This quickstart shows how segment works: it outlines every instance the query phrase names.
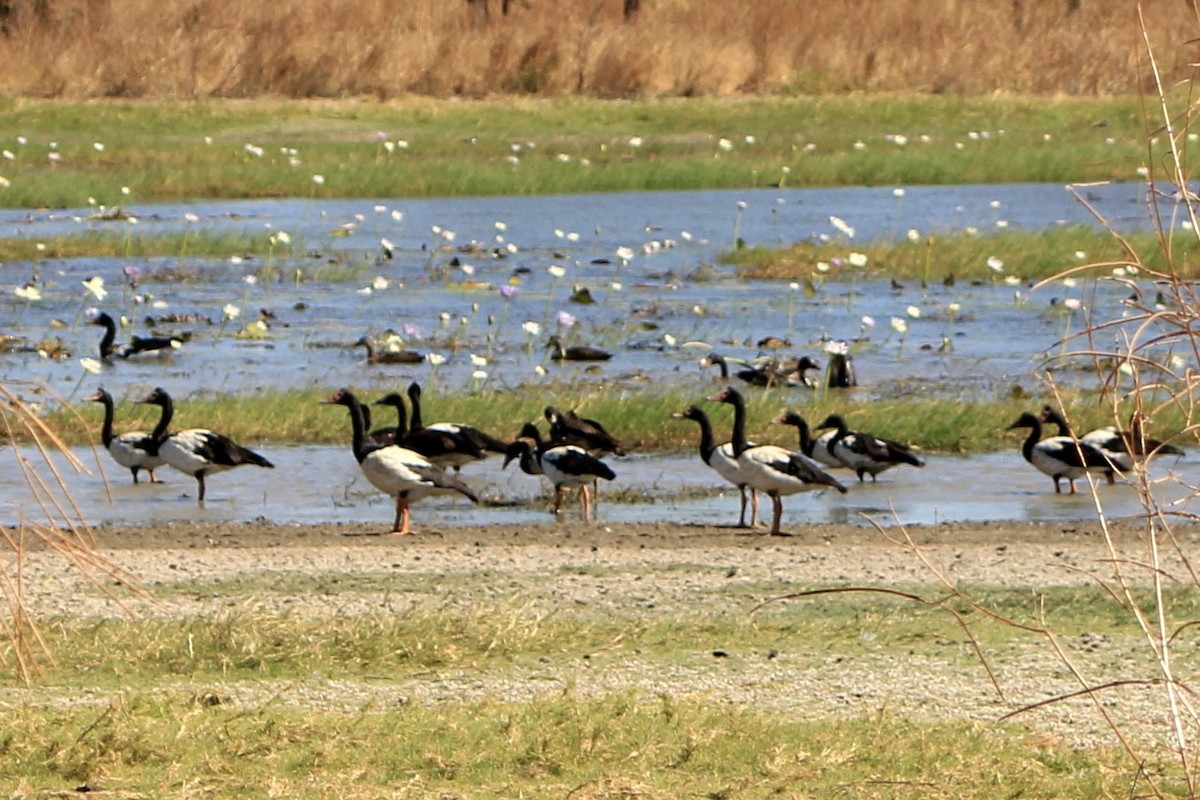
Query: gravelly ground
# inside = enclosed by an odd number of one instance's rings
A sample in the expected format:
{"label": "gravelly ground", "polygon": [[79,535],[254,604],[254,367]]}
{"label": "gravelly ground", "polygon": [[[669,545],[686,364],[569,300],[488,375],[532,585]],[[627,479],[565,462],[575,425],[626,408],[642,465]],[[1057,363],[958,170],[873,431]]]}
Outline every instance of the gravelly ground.
{"label": "gravelly ground", "polygon": [[[1084,584],[1112,576],[1114,561],[1098,522],[1069,524],[959,524],[909,530],[911,548],[898,530],[853,526],[800,527],[784,538],[717,527],[656,524],[489,526],[423,530],[409,537],[379,536],[374,529],[350,525],[285,526],[255,523],[107,527],[95,531],[97,550],[148,589],[160,583],[240,579],[255,584],[281,576],[387,572],[407,589],[388,593],[295,594],[257,591],[243,597],[171,594],[168,600],[109,595],[82,580],[60,555],[36,545],[24,557],[25,602],[34,612],[82,616],[136,613],[172,615],[219,614],[230,608],[321,615],[404,609],[438,591],[437,577],[481,576],[457,602],[480,604],[491,596],[524,597],[534,610],[569,602],[574,612],[628,616],[702,612],[722,591],[782,581],[800,588],[835,583],[892,586],[932,582],[934,569],[962,584],[1041,587]],[[878,713],[882,709],[929,718],[997,722],[1008,712],[1079,688],[1046,641],[1031,639],[1028,646],[988,657],[1003,694],[997,692],[981,666],[963,668],[965,641],[929,643],[915,649],[847,647],[845,652],[767,653],[739,649],[736,643],[698,643],[693,655],[667,668],[621,649],[580,658],[558,658],[496,676],[455,670],[386,680],[332,681],[317,676],[300,686],[257,681],[203,688],[244,704],[272,701],[325,709],[360,709],[367,700],[380,709],[417,699],[427,702],[493,696],[519,700],[569,687],[587,695],[627,689],[707,697],[714,702],[770,708],[805,719]],[[1092,681],[1156,675],[1135,635],[1124,641],[1084,634],[1059,644]],[[1019,721],[1041,735],[1082,745],[1114,742],[1093,702],[1080,699],[1021,714]],[[1155,739],[1167,731],[1162,689],[1136,685],[1103,694],[1103,705],[1129,736]],[[1127,574],[1146,582],[1144,530],[1118,525],[1112,537]],[[1179,547],[1164,547],[1163,569],[1184,576],[1183,559],[1200,534],[1189,530]],[[17,702],[62,701],[62,689],[0,692],[0,707]],[[1196,650],[1195,637],[1176,646]],[[86,702],[92,694],[82,689],[75,699]]]}

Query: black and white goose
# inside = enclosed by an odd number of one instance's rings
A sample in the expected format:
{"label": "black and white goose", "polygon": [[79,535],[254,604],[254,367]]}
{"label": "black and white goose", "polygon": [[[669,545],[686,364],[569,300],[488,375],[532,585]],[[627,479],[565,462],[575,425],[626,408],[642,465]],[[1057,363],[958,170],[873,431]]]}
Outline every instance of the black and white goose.
{"label": "black and white goose", "polygon": [[362,412],[364,408],[356,396],[348,389],[341,389],[322,403],[341,405],[348,408],[352,429],[352,450],[361,470],[370,483],[383,493],[395,498],[396,509],[392,533],[404,536],[412,532],[410,526],[410,503],[430,495],[459,493],[477,504],[480,499],[470,487],[416,451],[397,445],[377,445],[368,441]]}
{"label": "black and white goose", "polygon": [[[100,388],[84,400],[103,403],[104,409],[104,419],[101,434],[102,443],[118,464],[131,470],[134,485],[139,482],[139,470],[147,470],[151,484],[159,482],[155,475],[154,470],[165,463],[162,457],[156,454],[154,434],[148,434],[141,431],[133,431],[118,435],[113,434],[114,405],[112,397],[106,390]],[[159,426],[165,429],[165,413],[160,419]]]}
{"label": "black and white goose", "polygon": [[521,437],[508,446],[502,469],[513,460],[518,458],[521,469],[528,474],[540,474],[545,476],[554,487],[553,512],[559,522],[563,521],[561,508],[564,491],[569,488],[578,488],[580,496],[584,523],[592,520],[589,486],[601,479],[612,481],[617,476],[609,466],[580,447],[569,445],[544,444],[540,447],[535,443]]}
{"label": "black and white goose", "polygon": [[[742,368],[734,371],[733,376],[752,385],[764,387],[781,386],[802,386],[815,387],[818,382],[815,377],[807,374],[809,370],[819,370],[819,363],[807,356],[801,356],[793,362],[785,363],[775,359],[766,359],[762,363],[748,364],[742,360],[737,362]],[[701,360],[701,367],[718,366],[721,379],[727,379],[730,375],[729,358],[715,353],[710,353]]]}
{"label": "black and white goose", "polygon": [[482,453],[480,458],[486,458],[489,453],[505,454],[508,444],[475,427],[463,423],[451,422],[439,422],[428,425],[423,424],[421,401],[422,390],[420,385],[414,381],[408,386],[407,393],[411,406],[411,430],[424,429],[446,434],[471,445]]}
{"label": "black and white goose", "polygon": [[829,468],[842,468],[846,466],[830,452],[828,445],[838,431],[830,429],[813,438],[810,428],[801,415],[794,411],[787,410],[772,420],[772,424],[781,424],[798,428],[800,452]]}
{"label": "black and white goose", "polygon": [[[692,405],[680,412],[676,412],[672,416],[678,419],[689,419],[698,423],[700,431],[699,453],[703,461],[723,478],[739,488],[741,505],[738,528],[757,527],[758,505],[757,491],[749,485],[749,479],[735,456],[732,443],[716,444],[712,431],[711,424],[705,412],[696,406]],[[747,503],[751,506],[751,518],[748,526],[745,522]]]}
{"label": "black and white goose", "polygon": [[861,431],[851,431],[846,422],[840,415],[833,414],[828,416],[818,429],[834,428],[834,435],[828,442],[826,449],[836,459],[855,472],[861,483],[868,473],[874,482],[878,474],[899,464],[908,464],[921,468],[925,464],[908,446]]}
{"label": "black and white goose", "polygon": [[[394,429],[383,428],[371,433],[371,438],[381,444],[396,444],[420,454],[439,467],[459,469],[463,465],[486,457],[486,452],[467,439],[442,431],[419,427],[416,423],[416,415],[410,422],[404,397],[397,392],[390,392],[374,404],[395,407],[398,418],[398,426]],[[367,410],[363,405],[363,413]]]}
{"label": "black and white goose", "polygon": [[547,348],[551,351],[551,358],[555,360],[584,361],[606,361],[614,357],[611,352],[597,347],[586,345],[579,345],[565,346],[559,336],[553,335],[548,338]]}
{"label": "black and white goose", "polygon": [[615,437],[607,431],[601,423],[593,419],[579,417],[574,411],[563,412],[552,406],[547,406],[544,410],[544,416],[550,425],[550,441],[556,444],[565,444],[577,446],[593,453],[611,453],[618,456],[625,456],[627,452]]}
{"label": "black and white goose", "polygon": [[94,309],[89,309],[87,315],[87,323],[103,327],[105,331],[98,346],[101,359],[109,359],[115,354],[124,358],[147,352],[159,354],[170,353],[182,346],[183,342],[179,337],[150,337],[132,336],[130,344],[118,353],[115,348],[116,322],[108,313]]}
{"label": "black and white goose", "polygon": [[137,402],[161,406],[162,416],[152,435],[155,440],[156,452],[168,465],[195,478],[198,485],[198,503],[203,504],[205,497],[205,478],[209,475],[229,470],[247,464],[271,469],[273,464],[262,456],[234,442],[224,435],[205,429],[187,429],[171,434],[166,433],[173,414],[173,401],[163,388],[156,388],[149,395]]}
{"label": "black and white goose", "polygon": [[[1135,461],[1146,460],[1157,455],[1185,455],[1185,451],[1180,448],[1144,435],[1141,415],[1135,415],[1131,429],[1126,431],[1113,426],[1099,427],[1077,438],[1082,442],[1097,448],[1108,460],[1112,468],[1105,473],[1109,484],[1115,483],[1114,472],[1128,472],[1134,469]],[[1049,406],[1044,406],[1039,416],[1042,422],[1056,425],[1059,436],[1074,437],[1070,426],[1058,411]]]}
{"label": "black and white goose", "polygon": [[1023,443],[1021,452],[1026,461],[1045,474],[1053,478],[1056,493],[1061,493],[1060,479],[1068,479],[1071,495],[1076,493],[1075,481],[1089,472],[1103,474],[1111,470],[1109,460],[1097,448],[1068,436],[1053,436],[1042,440],[1042,424],[1040,419],[1032,413],[1024,412],[1008,429],[1030,428],[1030,433]]}
{"label": "black and white goose", "polygon": [[782,496],[805,491],[821,490],[831,487],[844,494],[847,488],[821,469],[817,463],[802,454],[772,445],[749,445],[745,435],[745,412],[744,399],[732,386],[708,399],[734,406],[734,419],[731,443],[739,464],[747,477],[747,485],[770,496],[773,501],[773,518],[770,535],[781,535]]}

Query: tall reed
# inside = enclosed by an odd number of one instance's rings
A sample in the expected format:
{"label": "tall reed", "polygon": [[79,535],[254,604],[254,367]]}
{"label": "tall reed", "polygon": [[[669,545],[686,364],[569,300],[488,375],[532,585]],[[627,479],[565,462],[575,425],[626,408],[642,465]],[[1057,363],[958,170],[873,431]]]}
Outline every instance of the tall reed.
{"label": "tall reed", "polygon": [[[925,93],[974,95],[990,93],[1107,94],[1131,92],[1151,78],[1138,57],[1137,39],[1129,35],[1130,4],[1118,1],[996,3],[848,0],[833,5],[764,0],[749,4],[674,0],[642,4],[636,17],[625,20],[620,0],[545,0],[510,4],[509,13],[479,18],[463,0],[417,0],[399,5],[378,0],[334,0],[321,4],[292,0],[263,5],[224,1],[160,4],[151,0],[62,0],[53,3],[16,1],[0,8],[0,96],[62,97],[399,97],[407,94],[464,97],[510,94],[629,96],[678,96],[915,91]],[[1195,13],[1190,3],[1159,3],[1146,35],[1161,48],[1174,47]],[[1188,55],[1182,51],[1167,66],[1166,81],[1188,74]],[[986,120],[964,120],[964,126],[985,125]]]}

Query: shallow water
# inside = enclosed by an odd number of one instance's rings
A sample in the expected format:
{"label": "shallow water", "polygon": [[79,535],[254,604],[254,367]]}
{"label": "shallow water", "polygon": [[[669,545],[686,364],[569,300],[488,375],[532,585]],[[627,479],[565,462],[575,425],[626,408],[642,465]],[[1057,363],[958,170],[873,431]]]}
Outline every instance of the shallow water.
{"label": "shallow water", "polygon": [[[132,485],[129,474],[99,451],[99,464],[89,449],[74,450],[92,474],[71,476],[61,456],[55,463],[68,478],[74,499],[92,525],[181,521],[247,521],[259,518],[279,523],[346,522],[386,531],[391,523],[395,507],[363,479],[348,448],[294,446],[263,449],[276,466],[274,470],[246,467],[209,477],[205,507],[197,506],[195,481],[165,466],[158,473],[163,483]],[[902,466],[882,474],[877,483],[860,483],[843,469],[833,472],[850,490],[843,495],[833,491],[795,495],[784,499],[784,525],[833,523],[928,524],[950,521],[1073,521],[1096,518],[1096,506],[1084,480],[1077,495],[1055,495],[1051,480],[1028,465],[1015,450],[967,457],[932,455],[922,469]],[[599,522],[660,522],[721,525],[737,523],[739,495],[693,454],[665,457],[633,456],[608,460],[618,477],[600,487]],[[546,510],[549,490],[543,479],[522,474],[514,463],[502,471],[499,458],[466,467],[461,474],[486,502],[478,508],[459,496],[424,499],[413,506],[413,527],[495,523],[541,523],[553,519]],[[1130,517],[1142,511],[1134,487],[1120,482],[1113,486],[1100,486],[1098,496],[1109,518]],[[1193,484],[1200,479],[1200,465],[1185,458],[1154,461],[1152,473],[1161,477],[1170,474]],[[24,485],[15,461],[8,452],[0,455],[0,486]],[[1166,482],[1159,493],[1160,502],[1189,496],[1177,483]],[[17,512],[11,498],[0,502],[0,523],[14,524]],[[572,495],[565,506],[568,520],[579,521],[580,505]],[[1181,503],[1177,511],[1200,511],[1194,501]],[[763,497],[761,511],[770,520],[770,501]],[[113,496],[110,503],[103,476]]]}
{"label": "shallow water", "polygon": [[[32,342],[55,337],[74,355],[95,355],[101,330],[80,322],[81,309],[91,304],[134,321],[121,337],[145,332],[143,318],[177,314],[211,320],[158,323],[156,331],[194,335],[193,340],[168,358],[115,361],[86,385],[103,382],[118,399],[139,395],[159,384],[181,398],[195,393],[342,385],[386,389],[415,379],[453,389],[544,383],[608,383],[663,378],[692,380],[704,351],[681,346],[698,342],[735,357],[754,358],[764,337],[779,336],[794,343],[785,353],[808,353],[823,361],[824,339],[859,340],[854,357],[864,392],[891,395],[902,388],[971,398],[1024,382],[1059,338],[1083,324],[1061,304],[1072,296],[1104,319],[1119,315],[1126,288],[1111,282],[1083,282],[1073,289],[1058,286],[1027,297],[1026,286],[1008,286],[984,265],[964,265],[955,286],[894,286],[884,281],[824,282],[811,297],[783,282],[741,281],[714,260],[731,246],[734,229],[750,245],[776,245],[834,234],[829,215],[839,215],[857,228],[855,241],[919,231],[994,230],[998,220],[1017,230],[1091,221],[1089,213],[1061,186],[912,187],[898,200],[890,188],[660,193],[434,200],[254,201],[137,207],[139,231],[236,230],[263,236],[286,229],[292,238],[292,261],[275,260],[284,278],[276,283],[245,283],[263,264],[182,258],[57,260],[3,266],[0,302],[12,328]],[[67,232],[120,230],[129,223],[91,221],[81,212],[0,212],[0,235],[40,239]],[[83,375],[76,357],[54,362],[29,352],[0,355],[0,381],[43,381],[65,395]],[[367,365],[355,339],[391,329],[402,334],[407,347],[447,358],[440,367]],[[1089,200],[1119,228],[1146,224],[1141,184],[1088,187]],[[603,366],[555,365],[545,356],[545,335],[555,330],[616,353]],[[257,318],[261,308],[276,315],[264,339],[235,338],[231,333]],[[35,273],[44,299],[26,306],[11,293]],[[95,275],[104,277],[111,294],[101,302],[87,295],[80,281]],[[576,286],[588,288],[597,303],[583,306],[567,300]],[[137,289],[123,288],[123,268],[133,266],[142,272]],[[517,297],[506,301],[497,290],[516,274],[520,282]],[[287,278],[296,265],[319,276],[299,284]],[[554,321],[560,310],[577,317],[576,326],[563,330]],[[383,237],[396,244],[394,259],[380,259]],[[511,243],[517,253],[494,259],[487,251]],[[242,310],[238,320],[222,321],[226,303]],[[637,254],[625,266],[615,258],[622,246]],[[846,239],[829,250],[831,257],[854,249]],[[890,330],[892,317],[906,320],[904,336]],[[554,264],[567,270],[559,280],[546,272]],[[521,326],[535,322],[543,331],[532,337]],[[456,234],[448,244],[433,228]],[[469,241],[483,249],[457,253]],[[349,271],[353,279],[321,279]],[[380,278],[388,288],[367,289]]]}
{"label": "shallow water", "polygon": [[[75,356],[60,361],[20,352],[0,355],[0,380],[18,390],[41,383],[75,400],[99,384],[124,401],[163,385],[182,407],[195,394],[350,385],[370,394],[419,380],[431,391],[543,385],[547,402],[572,408],[576,396],[597,386],[629,388],[667,382],[709,393],[713,384],[697,363],[710,348],[735,357],[754,358],[761,337],[782,336],[794,343],[783,354],[811,354],[824,363],[824,340],[853,340],[861,397],[892,397],[909,394],[991,398],[1017,384],[1037,392],[1034,373],[1062,336],[1083,324],[1062,302],[1070,296],[1104,319],[1119,317],[1127,288],[1111,281],[1084,281],[1028,294],[1026,285],[1009,286],[984,265],[964,265],[954,286],[827,281],[811,296],[780,282],[742,281],[715,261],[738,234],[751,247],[838,236],[828,217],[838,215],[857,228],[855,238],[830,246],[831,258],[876,237],[963,230],[1038,229],[1093,219],[1063,186],[1025,185],[909,188],[901,199],[889,188],[648,193],[556,197],[393,200],[211,202],[137,207],[138,231],[206,230],[291,235],[290,259],[275,261],[284,276],[301,266],[307,280],[247,283],[264,265],[190,258],[49,260],[0,266],[0,308],[10,329],[33,341],[56,336]],[[365,484],[346,448],[269,447],[275,472],[246,468],[210,479],[210,500],[202,511],[194,503],[195,482],[163,468],[164,486],[135,486],[110,462],[101,462],[112,479],[113,503],[95,475],[73,482],[79,504],[99,521],[266,518],[283,522],[354,521],[387,526],[392,513],[385,498]],[[865,514],[912,523],[940,520],[1077,519],[1095,515],[1090,498],[1054,496],[1049,482],[1012,452],[965,458],[935,456],[924,470],[897,469],[875,485],[855,485],[850,493],[788,498],[785,520],[816,523],[860,520]],[[629,458],[616,460],[618,502],[602,502],[601,518],[707,522],[735,520],[737,497],[694,458]],[[155,329],[195,336],[173,355],[108,362],[100,375],[85,374],[77,357],[95,354],[101,331],[80,321],[90,304],[133,319],[138,334],[145,316],[195,315],[213,322],[158,323]],[[489,461],[464,473],[490,498],[523,500],[516,506],[475,508],[460,500],[425,500],[414,513],[420,522],[545,520],[535,480]],[[90,230],[122,232],[129,223],[88,221],[86,212],[0,212],[0,235],[38,239]],[[1120,230],[1145,226],[1148,219],[1142,184],[1087,187],[1087,200]],[[390,329],[403,333],[406,346],[447,358],[441,366],[367,365],[354,340]],[[553,331],[613,350],[614,359],[601,365],[555,364],[545,358],[545,334]],[[1121,517],[1139,510],[1132,490],[1120,486],[1101,489],[1108,510]],[[262,308],[275,314],[262,340],[232,336]],[[44,297],[31,305],[18,301],[12,291],[34,277]],[[80,283],[94,275],[104,276],[110,295],[97,301]],[[0,485],[21,486],[13,460],[0,456]],[[567,300],[576,286],[589,288],[597,303],[583,306]],[[1085,385],[1095,380],[1088,372],[1064,372],[1057,380]],[[810,393],[786,389],[782,402],[802,405]],[[139,286],[124,287],[124,267],[140,270]],[[510,301],[498,293],[515,276],[520,289]],[[242,309],[239,319],[221,322],[226,303]],[[561,310],[578,318],[573,328],[555,325]],[[5,518],[15,517],[13,498],[0,495]],[[893,316],[907,321],[904,336],[890,329]],[[384,237],[394,243],[394,258],[381,258]],[[512,243],[517,252],[494,258],[490,251]],[[634,250],[627,265],[615,257],[620,247]],[[543,329],[532,337],[521,326],[529,320]],[[561,279],[549,275],[551,265],[565,267]],[[1020,274],[1019,264],[1006,264],[1004,274]]]}

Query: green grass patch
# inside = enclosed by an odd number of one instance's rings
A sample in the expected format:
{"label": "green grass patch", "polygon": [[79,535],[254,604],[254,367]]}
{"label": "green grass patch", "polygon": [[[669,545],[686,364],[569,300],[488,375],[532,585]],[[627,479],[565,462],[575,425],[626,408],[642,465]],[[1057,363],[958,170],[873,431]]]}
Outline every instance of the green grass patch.
{"label": "green grass patch", "polygon": [[[587,602],[565,604],[552,588],[559,575],[507,575],[511,588],[495,593],[490,569],[447,576],[370,573],[274,576],[261,582],[195,580],[155,586],[157,594],[242,598],[244,608],[271,595],[331,595],[330,614],[229,611],[214,617],[42,621],[41,632],[57,660],[23,701],[9,702],[0,743],[0,782],[31,795],[86,786],[124,796],[247,796],[373,797],[386,790],[406,796],[645,797],[763,797],[780,795],[870,797],[950,796],[1095,797],[1128,791],[1129,766],[1116,751],[1075,749],[1021,729],[950,719],[932,722],[888,711],[836,719],[796,710],[795,698],[776,709],[731,701],[700,682],[651,694],[625,689],[594,692],[589,678],[624,669],[645,676],[678,670],[743,683],[752,661],[763,665],[769,649],[791,669],[829,671],[829,691],[842,691],[846,670],[887,669],[901,662],[910,673],[988,683],[964,632],[947,613],[889,595],[861,592],[788,600],[750,611],[765,598],[806,589],[783,581],[716,584],[711,600],[648,615],[631,593],[600,609]],[[1122,677],[1134,677],[1143,644],[1119,605],[1098,586],[1033,588],[980,586],[969,591],[982,605],[1026,623],[1048,624],[1068,648],[1084,634],[1109,636],[1096,669],[1120,655]],[[957,605],[994,666],[1016,665],[1045,654],[1045,641]],[[416,683],[475,685],[485,677],[497,688],[469,697],[420,695]],[[647,565],[626,572],[577,569],[595,582],[655,580],[661,569]],[[1181,590],[1167,595],[1173,618],[1194,617],[1198,601]],[[545,687],[524,698],[503,687],[529,684],[530,676],[541,676]],[[898,587],[931,599],[944,594],[937,586]],[[717,566],[676,564],[670,570],[712,574]],[[1192,657],[1177,647],[1177,669],[1190,670]],[[786,690],[787,676],[769,671],[764,676]],[[394,607],[407,592],[416,598],[403,609]]]}
{"label": "green grass patch", "polygon": [[[1149,268],[1164,272],[1171,271],[1158,239],[1152,233],[1129,233],[1125,238],[1137,255],[1135,261],[1112,235],[1080,225],[1034,232],[1020,231],[923,236],[914,241],[905,237],[858,243],[842,241],[826,243],[801,242],[784,248],[751,247],[725,253],[721,260],[735,266],[741,278],[806,281],[814,290],[826,280],[843,282],[856,279],[888,277],[898,280],[928,283],[975,282],[996,283],[1013,278],[1021,288],[1027,282],[1051,277],[1071,268],[1086,264],[1097,265],[1085,274],[1102,277],[1112,274],[1112,269]],[[1181,277],[1194,277],[1200,249],[1195,236],[1174,237],[1169,263]],[[867,256],[866,266],[856,267],[848,261],[852,251]]]}
{"label": "green grass patch", "polygon": [[247,710],[226,706],[219,694],[133,691],[114,696],[106,706],[24,707],[11,714],[0,747],[0,780],[24,793],[60,792],[84,785],[118,796],[266,798],[284,796],[324,798],[422,797],[637,798],[819,796],[860,797],[950,796],[962,798],[1008,796],[1087,798],[1120,794],[1123,788],[1113,752],[1077,752],[970,723],[924,724],[889,715],[838,723],[801,723],[764,710],[733,708],[715,702],[615,695],[590,700],[569,692],[515,705],[502,699],[386,709],[371,705],[342,712],[299,710],[268,702]]}
{"label": "green grass patch", "polygon": [[[647,614],[633,591],[614,606],[595,607],[585,601],[566,609],[549,585],[557,576],[505,576],[503,592],[480,592],[499,577],[488,570],[451,576],[374,573],[283,574],[249,580],[189,581],[151,587],[157,597],[187,599],[321,597],[352,612],[338,615],[231,612],[215,617],[132,620],[57,620],[43,625],[43,635],[59,662],[47,669],[46,683],[72,685],[82,679],[100,687],[165,685],[178,680],[305,680],[314,673],[333,679],[365,680],[385,675],[397,678],[430,670],[479,670],[495,677],[511,670],[533,669],[548,656],[558,660],[592,659],[611,666],[634,656],[666,667],[718,649],[746,657],[771,651],[786,653],[792,663],[818,668],[829,655],[870,658],[912,646],[914,662],[926,659],[949,660],[968,670],[979,664],[965,629],[947,611],[885,593],[862,591],[785,599],[756,608],[764,601],[818,588],[787,582],[729,581],[692,610]],[[1063,642],[1098,634],[1135,646],[1130,611],[1096,586],[1038,588],[964,587],[969,597],[1018,625],[1051,629]],[[957,600],[949,605],[968,625],[971,636],[989,652],[1036,652],[1042,640],[1015,627],[1000,624]],[[580,574],[580,583],[653,584],[660,570],[648,567],[606,575]],[[1165,596],[1175,626],[1200,615],[1200,601],[1184,591]],[[892,587],[933,601],[944,597],[944,590],[929,586]],[[710,578],[725,568],[694,564],[689,573]],[[1148,591],[1134,599],[1145,613],[1153,612],[1154,600]],[[1181,650],[1180,664],[1195,660]]]}
{"label": "green grass patch", "polygon": [[[1143,117],[1137,98],[1064,99],[987,97],[856,96],[843,98],[775,98],[656,100],[531,99],[487,101],[329,102],[86,102],[14,100],[0,102],[0,128],[25,138],[26,144],[3,143],[14,157],[0,162],[7,184],[0,192],[0,205],[21,207],[85,207],[90,201],[111,208],[165,200],[290,197],[412,197],[768,187],[1084,181],[1133,178],[1138,167],[1159,162],[1146,148]],[[392,145],[390,153],[377,135],[381,131]],[[48,159],[54,141],[59,160]]]}
{"label": "green grass patch", "polygon": [[[840,413],[853,427],[933,452],[968,454],[1018,447],[1024,433],[1004,430],[1024,411],[1036,411],[1053,400],[1021,396],[982,401],[921,397],[918,392],[895,399],[863,398],[831,391],[822,396],[807,390],[776,389],[745,391],[748,429],[760,443],[774,442],[794,449],[799,444],[795,429],[769,424],[785,407],[797,410],[812,426],[820,423],[830,413]],[[680,453],[693,451],[700,439],[697,425],[671,416],[694,403],[706,410],[721,441],[727,441],[733,419],[727,408],[704,399],[721,387],[715,383],[708,389],[687,389],[602,391],[591,387],[558,394],[539,385],[498,392],[427,392],[423,398],[425,422],[464,421],[501,438],[515,437],[524,421],[537,422],[545,433],[543,410],[548,403],[577,410],[580,415],[599,420],[632,452]],[[176,401],[174,428],[201,426],[221,431],[238,442],[288,444],[349,444],[350,428],[344,409],[323,404],[335,387],[267,392],[246,395],[197,393]],[[48,413],[48,424],[69,443],[82,444],[97,440],[103,410],[98,405],[88,403],[69,411],[61,409]],[[117,430],[151,429],[157,420],[157,411],[144,405],[118,402]],[[1113,423],[1099,408],[1082,400],[1067,407],[1068,417],[1080,432]],[[1161,437],[1182,428],[1183,418],[1176,409],[1165,409],[1155,415],[1154,435]],[[376,408],[375,426],[395,425],[394,416]],[[363,400],[372,401],[386,393],[381,390],[357,390]]]}

